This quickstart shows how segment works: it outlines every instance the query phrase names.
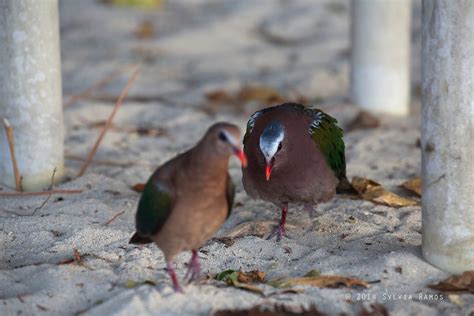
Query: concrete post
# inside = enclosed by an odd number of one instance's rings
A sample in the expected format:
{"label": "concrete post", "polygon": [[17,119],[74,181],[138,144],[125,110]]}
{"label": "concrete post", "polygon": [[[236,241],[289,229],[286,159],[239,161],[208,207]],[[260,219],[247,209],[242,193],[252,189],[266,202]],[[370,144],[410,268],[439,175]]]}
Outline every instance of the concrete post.
{"label": "concrete post", "polygon": [[352,66],[351,73],[351,99],[354,104],[375,112],[382,112],[400,115],[405,115],[409,113],[410,84],[410,34],[411,0],[352,0],[352,22],[351,33],[352,45],[351,62]]}
{"label": "concrete post", "polygon": [[[22,185],[25,190],[39,190],[50,185],[52,173],[56,167],[55,179],[60,180],[63,174],[63,137],[62,102],[58,13],[58,0],[0,0],[0,122],[3,122],[2,118],[7,118],[13,127],[16,156],[22,179]],[[13,187],[15,183],[6,136],[0,132],[0,182]]]}
{"label": "concrete post", "polygon": [[422,244],[423,256],[430,263],[448,272],[457,273],[474,269],[474,31],[474,1],[466,0],[451,1],[447,0],[423,0],[422,38],[422,175],[423,187],[422,200],[423,240]]}

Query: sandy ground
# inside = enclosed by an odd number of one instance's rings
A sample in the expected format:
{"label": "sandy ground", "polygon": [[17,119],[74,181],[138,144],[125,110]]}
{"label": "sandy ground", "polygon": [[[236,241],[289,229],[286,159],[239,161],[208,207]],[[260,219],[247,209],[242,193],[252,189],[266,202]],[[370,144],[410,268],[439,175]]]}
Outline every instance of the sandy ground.
{"label": "sandy ground", "polygon": [[[318,206],[319,216],[311,219],[299,206],[291,207],[288,220],[288,237],[277,243],[253,235],[266,235],[280,215],[273,205],[248,199],[242,188],[240,168],[233,159],[230,171],[238,188],[234,212],[217,235],[222,236],[239,236],[231,247],[212,240],[200,250],[199,256],[205,273],[215,274],[226,269],[258,270],[266,272],[266,279],[302,276],[313,268],[323,273],[357,277],[372,283],[368,289],[322,289],[304,286],[301,293],[288,293],[265,284],[261,295],[225,286],[222,282],[210,280],[186,286],[182,295],[172,292],[161,252],[153,245],[140,249],[127,243],[134,229],[134,215],[139,194],[130,189],[132,185],[145,181],[157,166],[195,143],[211,123],[222,120],[234,122],[244,128],[248,115],[261,104],[249,102],[237,107],[223,105],[209,111],[205,94],[218,88],[233,93],[246,85],[269,85],[290,99],[302,95],[335,116],[346,129],[359,110],[347,104],[349,38],[349,1],[229,1],[189,0],[169,1],[164,9],[154,13],[108,7],[91,0],[62,0],[61,5],[61,24],[64,96],[79,92],[117,69],[129,69],[139,62],[143,71],[114,122],[117,127],[108,133],[96,156],[96,162],[83,177],[75,178],[81,164],[74,157],[84,157],[98,135],[98,125],[106,119],[114,102],[107,99],[118,94],[130,72],[120,75],[100,92],[101,98],[84,99],[65,109],[67,167],[71,180],[58,187],[84,190],[78,195],[54,195],[39,209],[46,197],[0,198],[0,315],[207,315],[223,309],[236,309],[283,304],[295,310],[313,305],[326,314],[356,314],[376,302],[384,305],[391,315],[425,315],[469,313],[474,307],[474,299],[469,295],[458,298],[455,305],[450,299],[426,287],[448,276],[424,261],[421,256],[421,207],[394,208],[339,197]],[[406,119],[383,117],[377,129],[346,132],[348,175],[372,178],[394,191],[400,192],[396,185],[420,173],[420,161],[417,100],[415,95],[413,117]],[[413,25],[413,62],[415,91],[418,84],[419,21]],[[145,20],[153,21],[156,31],[150,39],[138,39],[133,32]],[[177,262],[178,277],[183,278],[190,254],[183,253]],[[136,127],[158,129],[161,134],[152,136],[126,131]],[[74,248],[82,255],[83,264],[61,263],[72,259]],[[419,16],[419,3],[415,3],[414,17]]]}

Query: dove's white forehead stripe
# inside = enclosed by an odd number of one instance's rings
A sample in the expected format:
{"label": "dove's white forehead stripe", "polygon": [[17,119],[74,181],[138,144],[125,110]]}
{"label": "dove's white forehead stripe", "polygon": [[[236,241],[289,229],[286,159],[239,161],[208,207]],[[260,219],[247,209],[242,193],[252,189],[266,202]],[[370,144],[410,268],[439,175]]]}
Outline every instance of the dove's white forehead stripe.
{"label": "dove's white forehead stripe", "polygon": [[233,136],[228,132],[225,130],[221,131],[223,132],[227,139],[229,143],[233,146],[237,147],[238,145],[238,140],[236,140],[234,136]]}
{"label": "dove's white forehead stripe", "polygon": [[260,149],[268,163],[278,150],[279,144],[283,141],[285,134],[283,126],[280,122],[272,122],[267,127],[261,135],[260,138]]}

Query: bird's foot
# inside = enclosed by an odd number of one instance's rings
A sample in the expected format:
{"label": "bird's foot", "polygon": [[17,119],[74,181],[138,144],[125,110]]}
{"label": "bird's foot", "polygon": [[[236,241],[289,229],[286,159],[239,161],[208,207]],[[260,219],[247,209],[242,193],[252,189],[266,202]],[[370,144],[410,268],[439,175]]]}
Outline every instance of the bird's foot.
{"label": "bird's foot", "polygon": [[200,274],[200,266],[197,251],[193,249],[191,259],[188,265],[188,269],[184,279],[188,279],[188,283],[189,283],[199,278]]}
{"label": "bird's foot", "polygon": [[276,236],[276,241],[279,242],[283,236],[286,236],[286,231],[284,226],[280,224],[280,225],[277,226],[267,238],[267,240],[271,240],[272,238]]}
{"label": "bird's foot", "polygon": [[318,216],[322,214],[316,210],[313,206],[309,204],[305,204],[303,208],[303,210],[309,213],[310,218],[313,218]]}
{"label": "bird's foot", "polygon": [[183,293],[183,291],[180,285],[179,284],[174,267],[172,262],[167,262],[167,267],[166,269],[172,281],[174,291],[177,293]]}

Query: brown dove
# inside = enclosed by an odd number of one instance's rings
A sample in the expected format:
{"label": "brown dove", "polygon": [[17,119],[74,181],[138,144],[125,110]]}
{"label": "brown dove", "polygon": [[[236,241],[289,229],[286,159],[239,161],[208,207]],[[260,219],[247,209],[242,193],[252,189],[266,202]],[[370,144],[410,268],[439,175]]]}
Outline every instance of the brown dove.
{"label": "brown dove", "polygon": [[230,214],[235,192],[235,188],[227,171],[230,155],[236,155],[240,160],[243,166],[246,166],[246,158],[239,146],[240,132],[237,126],[227,123],[216,123],[209,128],[203,137],[194,147],[163,164],[155,171],[146,184],[138,205],[136,216],[136,232],[132,237],[129,243],[142,244],[154,242],[164,254],[167,266],[167,270],[171,278],[175,291],[181,291],[174,267],[173,259],[181,252],[187,250],[192,250],[192,257],[188,267],[188,274],[193,279],[199,275],[200,271],[197,250],[203,243],[212,238]]}

